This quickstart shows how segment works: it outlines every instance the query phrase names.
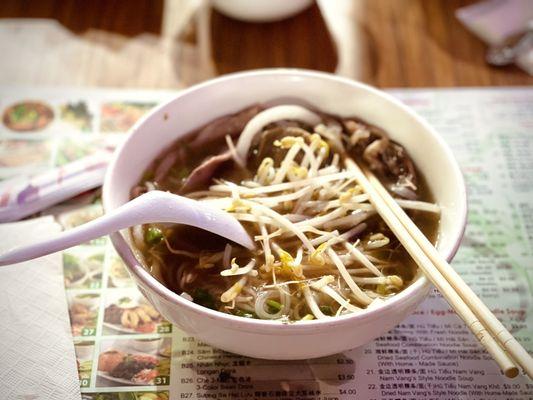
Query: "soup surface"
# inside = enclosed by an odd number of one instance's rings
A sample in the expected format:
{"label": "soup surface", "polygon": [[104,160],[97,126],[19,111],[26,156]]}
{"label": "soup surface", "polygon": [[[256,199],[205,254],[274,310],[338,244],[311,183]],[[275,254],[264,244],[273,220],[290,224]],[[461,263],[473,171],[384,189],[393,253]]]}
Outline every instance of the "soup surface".
{"label": "soup surface", "polygon": [[373,171],[431,241],[435,242],[440,214],[422,177],[401,145],[392,141],[384,131],[357,118],[340,118],[292,105],[272,107],[253,106],[234,114],[217,119],[180,139],[154,161],[132,193],[132,198],[151,190],[168,191],[206,202],[232,213],[242,224],[256,243],[256,250],[250,251],[204,230],[182,225],[153,224],[131,228],[133,239],[148,269],[171,290],[203,306],[242,317],[289,321],[310,320],[360,312],[403,290],[415,278],[416,266],[376,211],[355,178],[352,168],[354,162]]}

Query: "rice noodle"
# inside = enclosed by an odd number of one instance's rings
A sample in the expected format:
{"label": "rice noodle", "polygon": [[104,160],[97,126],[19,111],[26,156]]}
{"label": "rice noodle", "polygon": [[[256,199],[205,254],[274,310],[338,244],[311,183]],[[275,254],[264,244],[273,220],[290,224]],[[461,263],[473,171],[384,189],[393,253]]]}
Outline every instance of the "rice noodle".
{"label": "rice noodle", "polygon": [[320,122],[320,117],[314,113],[302,107],[294,105],[283,105],[264,110],[253,117],[246,125],[238,140],[236,147],[237,153],[242,160],[246,160],[249,149],[255,136],[268,124],[281,120],[293,120],[302,122],[312,126],[314,126]]}
{"label": "rice noodle", "polygon": [[[287,315],[290,308],[291,301],[291,297],[285,293],[279,290],[270,290],[262,292],[257,296],[254,309],[256,314],[263,319],[277,319],[283,316],[283,315]],[[273,298],[279,298],[281,306],[281,308],[278,312],[274,313],[270,313],[265,310],[265,306],[268,300],[270,300]]]}
{"label": "rice noodle", "polygon": [[189,252],[187,251],[174,249],[170,244],[168,240],[164,237],[163,236],[163,240],[169,252],[173,254],[185,256],[190,258],[197,259],[200,257],[200,254],[196,253]]}
{"label": "rice noodle", "polygon": [[225,268],[229,268],[230,264],[231,253],[232,251],[232,246],[228,243],[227,243],[224,250],[223,261],[223,267]]}
{"label": "rice noodle", "polygon": [[226,135],[225,138],[228,148],[232,158],[235,162],[235,163],[241,167],[244,167],[245,163],[244,162],[237,153],[235,147],[231,138],[229,135]]}

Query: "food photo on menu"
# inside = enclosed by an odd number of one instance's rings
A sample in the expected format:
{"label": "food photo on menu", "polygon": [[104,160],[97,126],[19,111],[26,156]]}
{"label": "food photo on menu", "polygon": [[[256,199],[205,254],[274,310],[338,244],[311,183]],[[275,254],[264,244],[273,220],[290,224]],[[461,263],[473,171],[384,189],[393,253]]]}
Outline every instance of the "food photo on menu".
{"label": "food photo on menu", "polygon": [[129,290],[109,290],[106,299],[106,305],[104,310],[103,323],[103,329],[104,333],[111,334],[159,333],[168,333],[172,330],[170,324],[164,320],[160,313],[135,289]]}
{"label": "food photo on menu", "polygon": [[0,7],[0,211],[0,318],[4,323],[0,338],[0,399],[95,400],[260,399],[271,400],[533,400],[533,287],[530,267],[533,263],[533,62],[533,2],[526,0],[427,1],[213,0],[94,2],[3,0]]}
{"label": "food photo on menu", "polygon": [[76,361],[80,383],[80,387],[85,387],[89,386],[92,375],[93,361],[95,341],[79,340],[81,341],[75,341],[74,344],[76,357]]}
{"label": "food photo on menu", "polygon": [[103,262],[104,254],[102,249],[91,247],[86,248],[80,246],[73,250],[63,252],[63,260],[65,287],[70,288],[98,288],[101,286]]}
{"label": "food photo on menu", "polygon": [[42,102],[27,101],[14,104],[5,109],[3,113],[3,124],[9,129],[14,132],[37,132],[46,128],[54,118],[54,112],[50,106]]}
{"label": "food photo on menu", "polygon": [[68,294],[69,316],[73,336],[94,336],[96,332],[97,321],[100,303],[100,293],[83,291],[84,292],[70,291]]}
{"label": "food photo on menu", "polygon": [[108,271],[108,288],[120,288],[133,287],[135,284],[128,272],[127,268],[123,261],[118,254],[114,253],[110,259]]}
{"label": "food photo on menu", "polygon": [[89,132],[92,130],[93,112],[90,111],[87,103],[83,101],[79,101],[75,102],[69,102],[64,104],[60,106],[60,114],[61,118],[64,122],[73,126],[77,128],[83,132]]}
{"label": "food photo on menu", "polygon": [[100,351],[98,358],[97,386],[135,386],[168,385],[168,380],[170,373],[170,356],[171,338],[156,338],[104,340],[100,342]]}
{"label": "food photo on menu", "polygon": [[82,394],[81,399],[84,400],[170,400],[169,391],[152,391],[130,392],[126,392],[122,391],[120,392],[114,392],[92,393],[86,393]]}

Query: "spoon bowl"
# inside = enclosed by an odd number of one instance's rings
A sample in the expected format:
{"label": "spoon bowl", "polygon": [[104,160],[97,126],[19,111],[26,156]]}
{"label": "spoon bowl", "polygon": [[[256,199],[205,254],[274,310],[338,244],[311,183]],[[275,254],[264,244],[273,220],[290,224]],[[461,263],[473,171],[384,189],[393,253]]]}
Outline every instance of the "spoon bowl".
{"label": "spoon bowl", "polygon": [[209,204],[166,192],[154,190],[144,194],[126,203],[101,217],[72,229],[66,231],[48,240],[15,249],[0,255],[0,266],[13,264],[50,254],[132,226],[153,223],[175,223],[193,226],[214,233],[243,246],[250,249],[254,248],[253,242],[241,224],[232,216],[224,211]]}

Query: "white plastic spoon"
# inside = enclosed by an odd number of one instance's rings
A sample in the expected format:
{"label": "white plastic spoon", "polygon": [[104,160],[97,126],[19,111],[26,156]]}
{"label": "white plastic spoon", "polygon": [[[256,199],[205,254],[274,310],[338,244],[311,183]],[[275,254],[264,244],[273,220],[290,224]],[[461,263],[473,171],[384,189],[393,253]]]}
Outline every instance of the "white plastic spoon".
{"label": "white plastic spoon", "polygon": [[151,191],[134,199],[99,218],[64,232],[47,240],[11,250],[0,256],[0,266],[13,264],[47,255],[132,226],[151,223],[175,223],[193,226],[219,235],[250,249],[254,249],[254,243],[240,223],[230,214],[205,203],[162,191]]}

